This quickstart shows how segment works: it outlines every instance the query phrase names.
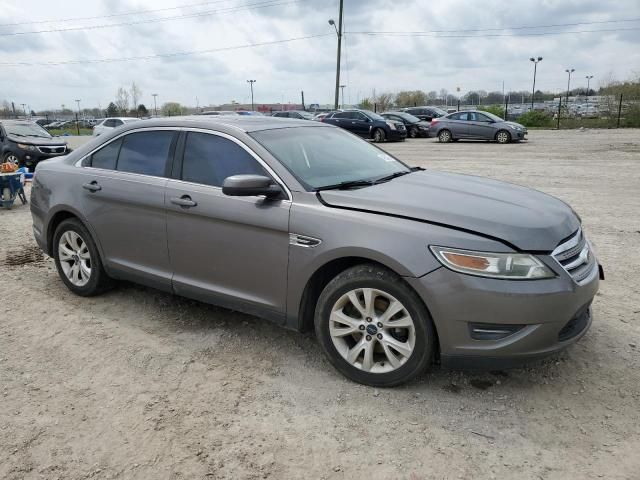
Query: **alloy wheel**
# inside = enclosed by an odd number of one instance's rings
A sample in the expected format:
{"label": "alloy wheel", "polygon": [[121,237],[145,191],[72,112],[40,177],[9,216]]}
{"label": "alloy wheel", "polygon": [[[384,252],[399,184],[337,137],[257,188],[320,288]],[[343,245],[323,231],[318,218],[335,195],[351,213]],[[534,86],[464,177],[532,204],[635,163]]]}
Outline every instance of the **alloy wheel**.
{"label": "alloy wheel", "polygon": [[347,292],[338,299],[331,309],[329,331],[334,346],[339,353],[350,365],[369,373],[387,373],[400,368],[411,356],[415,348],[416,331],[413,319],[404,305],[393,296],[379,289],[367,288],[359,288]]}
{"label": "alloy wheel", "polygon": [[87,284],[91,277],[91,258],[87,243],[82,238],[79,234],[71,230],[67,230],[60,238],[58,246],[58,258],[63,272],[69,281],[76,286],[81,287]]}
{"label": "alloy wheel", "polygon": [[506,132],[502,131],[498,133],[496,138],[497,138],[498,143],[508,143],[509,139],[509,134]]}
{"label": "alloy wheel", "polygon": [[446,143],[450,141],[451,139],[451,135],[448,130],[443,130],[445,131],[440,132],[439,137],[439,141],[443,143]]}

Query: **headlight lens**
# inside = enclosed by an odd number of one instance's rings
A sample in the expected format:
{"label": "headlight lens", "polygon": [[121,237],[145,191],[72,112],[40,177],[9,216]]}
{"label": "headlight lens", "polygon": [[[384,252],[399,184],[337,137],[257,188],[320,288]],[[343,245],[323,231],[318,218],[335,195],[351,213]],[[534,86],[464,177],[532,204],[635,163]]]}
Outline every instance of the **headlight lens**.
{"label": "headlight lens", "polygon": [[479,252],[442,247],[430,246],[431,250],[439,261],[446,267],[457,272],[493,278],[521,280],[550,278],[556,276],[555,273],[534,256],[529,254]]}
{"label": "headlight lens", "polygon": [[17,142],[17,146],[22,149],[31,151],[35,150],[35,146],[26,144],[18,143]]}
{"label": "headlight lens", "polygon": [[386,122],[386,123],[390,128],[392,130],[396,130],[396,127],[394,123],[389,121]]}

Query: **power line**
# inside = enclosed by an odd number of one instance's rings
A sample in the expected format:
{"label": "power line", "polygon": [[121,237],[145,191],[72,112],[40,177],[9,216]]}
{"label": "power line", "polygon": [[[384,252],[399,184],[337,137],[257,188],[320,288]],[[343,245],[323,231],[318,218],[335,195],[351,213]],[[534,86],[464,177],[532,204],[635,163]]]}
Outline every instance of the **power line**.
{"label": "power line", "polygon": [[172,7],[168,7],[157,9],[139,10],[113,14],[93,16],[83,17],[76,17],[57,19],[46,20],[28,21],[0,24],[0,27],[41,24],[48,23],[60,23],[73,21],[102,19],[126,16],[133,15],[155,13],[159,12],[197,7],[228,2],[233,1],[234,0],[216,0],[218,1],[213,1],[198,3],[184,5]]}
{"label": "power line", "polygon": [[623,31],[640,30],[640,27],[619,28],[611,29],[600,29],[576,31],[541,32],[532,33],[494,34],[466,35],[441,35],[436,33],[426,32],[374,32],[360,31],[346,32],[347,34],[354,35],[382,36],[395,37],[420,37],[443,38],[482,38],[505,37],[517,37],[540,36],[574,34],[608,32],[616,32]]}
{"label": "power line", "polygon": [[290,0],[284,1],[265,0],[252,4],[248,4],[241,6],[229,7],[221,9],[180,15],[176,16],[147,19],[127,22],[75,27],[60,28],[45,30],[37,30],[18,32],[0,33],[0,37],[5,36],[15,36],[32,34],[55,33],[83,30],[90,30],[101,29],[124,26],[128,26],[169,21],[228,13],[232,13],[240,11],[245,11],[290,4],[299,3],[308,0]]}
{"label": "power line", "polygon": [[333,35],[333,33],[326,33],[293,38],[241,45],[211,49],[192,51],[166,53],[138,56],[131,57],[109,58],[82,60],[72,60],[45,62],[12,62],[0,63],[0,66],[5,67],[36,66],[55,66],[66,65],[89,64],[110,63],[132,61],[150,60],[160,58],[166,58],[204,54],[242,49],[287,43],[296,41],[319,38]]}

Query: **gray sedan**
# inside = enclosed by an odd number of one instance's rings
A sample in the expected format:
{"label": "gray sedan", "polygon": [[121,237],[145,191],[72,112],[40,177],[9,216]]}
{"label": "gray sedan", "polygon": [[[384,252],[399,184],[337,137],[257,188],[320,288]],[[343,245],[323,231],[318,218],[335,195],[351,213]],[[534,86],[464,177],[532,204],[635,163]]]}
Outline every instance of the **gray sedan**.
{"label": "gray sedan", "polygon": [[503,144],[526,139],[527,129],[523,125],[513,122],[506,121],[496,115],[483,111],[460,111],[432,120],[430,126],[429,135],[438,138],[440,142],[448,142],[466,139],[496,141]]}
{"label": "gray sedan", "polygon": [[38,245],[54,259],[61,280],[74,294],[93,296],[113,286],[116,280],[129,280],[169,292],[263,317],[295,331],[313,329],[330,363],[348,378],[368,385],[393,386],[413,378],[438,359],[445,365],[503,368],[562,350],[585,334],[591,323],[590,305],[598,289],[600,268],[575,212],[562,201],[531,189],[487,179],[411,168],[370,143],[334,126],[300,120],[234,116],[193,117],[137,121],[100,136],[66,156],[39,163],[30,198],[34,233]]}

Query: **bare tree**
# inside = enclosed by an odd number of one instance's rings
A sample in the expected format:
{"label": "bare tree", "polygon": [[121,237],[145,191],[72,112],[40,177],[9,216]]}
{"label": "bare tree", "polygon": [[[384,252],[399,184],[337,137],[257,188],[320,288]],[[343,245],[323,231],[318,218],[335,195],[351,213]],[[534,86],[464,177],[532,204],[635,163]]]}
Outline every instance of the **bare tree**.
{"label": "bare tree", "polygon": [[132,82],[130,89],[130,94],[132,106],[133,109],[136,109],[139,105],[139,103],[138,103],[142,96],[142,92],[135,82]]}
{"label": "bare tree", "polygon": [[386,92],[380,94],[376,97],[375,102],[377,105],[377,109],[379,112],[383,112],[388,109],[393,105],[395,96],[393,93]]}
{"label": "bare tree", "polygon": [[116,97],[115,104],[119,111],[125,114],[129,109],[129,100],[130,98],[129,93],[124,87],[119,87],[117,91]]}

